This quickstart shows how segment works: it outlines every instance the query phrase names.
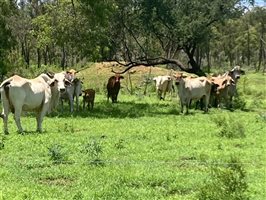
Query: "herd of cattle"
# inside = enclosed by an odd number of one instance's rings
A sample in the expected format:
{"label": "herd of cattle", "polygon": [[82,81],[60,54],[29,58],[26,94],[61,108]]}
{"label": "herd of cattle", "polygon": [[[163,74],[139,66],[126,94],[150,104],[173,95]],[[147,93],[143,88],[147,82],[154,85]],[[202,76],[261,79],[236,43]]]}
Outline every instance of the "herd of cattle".
{"label": "herd of cattle", "polygon": [[178,89],[178,95],[180,100],[181,108],[181,113],[183,113],[183,107],[186,106],[186,112],[187,114],[192,100],[198,101],[201,100],[203,101],[205,108],[205,112],[207,112],[210,106],[221,107],[221,104],[225,104],[227,107],[231,107],[232,103],[233,97],[237,95],[237,82],[241,75],[246,74],[239,66],[235,66],[232,70],[228,71],[222,75],[207,77],[196,77],[186,76],[182,73],[176,73],[175,75],[167,76],[160,76],[153,78],[156,85],[156,89],[157,93],[159,99],[164,99],[167,92],[172,92],[174,88],[173,85],[176,84]]}
{"label": "herd of cattle", "polygon": [[[95,90],[91,89],[82,90],[82,80],[76,77],[77,71],[71,69],[71,70],[58,73],[52,73],[50,72],[44,73],[33,79],[28,79],[15,75],[7,79],[1,83],[0,87],[2,106],[2,113],[0,117],[3,118],[4,126],[4,132],[8,134],[8,127],[7,125],[9,112],[14,113],[14,118],[19,132],[23,132],[20,120],[20,118],[22,111],[34,111],[38,114],[36,115],[37,123],[37,131],[42,132],[42,123],[44,116],[55,108],[60,100],[62,111],[64,100],[68,100],[70,107],[70,112],[73,112],[74,108],[74,98],[76,102],[76,110],[79,111],[79,96],[83,95],[83,109],[85,109],[86,103],[89,110],[94,108]],[[191,77],[187,77],[182,73],[176,73],[175,75],[167,76],[159,76],[154,78],[156,89],[159,99],[164,99],[167,92],[172,92],[174,88],[173,85],[176,84],[178,89],[178,95],[180,99],[181,107],[181,112],[183,112],[183,107],[186,106],[186,111],[187,113],[192,100],[203,100],[205,107],[205,112],[207,112],[210,104],[215,105],[219,107],[222,102],[229,106],[232,102],[232,98],[237,94],[236,89],[237,81],[244,72],[238,65],[231,70],[225,73],[225,74],[208,78],[206,77],[199,77],[195,78]],[[107,84],[107,101],[111,98],[112,102],[116,104],[120,86],[120,79],[124,79],[122,75],[117,74],[110,77]]]}

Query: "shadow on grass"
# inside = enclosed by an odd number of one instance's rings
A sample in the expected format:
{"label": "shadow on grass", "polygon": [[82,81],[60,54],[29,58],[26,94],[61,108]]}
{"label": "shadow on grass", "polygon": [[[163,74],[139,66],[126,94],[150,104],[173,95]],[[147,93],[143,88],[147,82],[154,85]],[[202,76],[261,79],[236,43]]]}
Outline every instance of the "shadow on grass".
{"label": "shadow on grass", "polygon": [[75,111],[71,114],[68,110],[68,107],[65,107],[64,112],[55,112],[49,115],[51,117],[60,117],[64,118],[69,117],[77,117],[77,116],[81,117],[106,118],[137,118],[145,116],[166,115],[177,115],[179,114],[178,107],[174,107],[171,105],[160,103],[146,103],[124,102],[119,102],[114,104],[112,103],[100,102],[95,106],[94,110],[90,110],[86,109],[84,110],[80,109],[80,111]]}

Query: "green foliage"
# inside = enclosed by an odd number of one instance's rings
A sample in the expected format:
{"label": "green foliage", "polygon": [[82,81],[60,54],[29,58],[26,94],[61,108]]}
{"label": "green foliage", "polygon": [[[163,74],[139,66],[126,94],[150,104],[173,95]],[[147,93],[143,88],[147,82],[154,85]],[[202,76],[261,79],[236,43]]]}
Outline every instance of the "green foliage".
{"label": "green foliage", "polygon": [[[105,94],[97,94],[95,101],[95,109],[92,113],[87,111],[55,113],[44,118],[43,126],[45,130],[44,134],[29,133],[23,136],[16,133],[16,127],[11,113],[9,127],[11,133],[4,138],[4,149],[0,150],[0,194],[5,199],[21,199],[25,198],[42,199],[182,199],[193,200],[211,196],[209,188],[213,191],[215,197],[220,195],[220,199],[234,197],[256,199],[264,199],[266,186],[265,179],[265,108],[260,107],[248,111],[236,110],[232,112],[226,109],[210,108],[210,113],[204,114],[198,110],[191,109],[191,114],[184,116],[178,114],[178,101],[176,97],[168,98],[164,101],[159,101],[154,90],[141,99],[134,95],[129,95],[124,87],[117,104],[107,103]],[[239,137],[235,139],[229,139],[217,137],[217,133],[221,130],[224,122],[231,126],[231,118],[243,124],[245,137]],[[257,81],[250,81],[247,86],[263,92],[265,76],[260,73],[253,74],[247,73],[248,79]],[[22,116],[22,122],[26,129],[31,130],[35,128],[35,115],[28,114]],[[51,155],[57,155],[58,153],[49,154],[47,147],[64,155],[67,151],[67,158],[57,164],[52,160]],[[257,93],[253,92],[249,95],[245,95],[248,106]],[[242,160],[230,159],[231,155],[237,155]],[[218,119],[220,126],[213,122],[214,117]],[[243,86],[241,77],[239,85],[240,92]],[[106,76],[96,76],[102,78],[106,82]],[[90,76],[86,75],[86,80],[90,80]],[[224,194],[220,191],[229,191]],[[63,164],[66,160],[68,164]]]}
{"label": "green foliage", "polygon": [[101,166],[104,164],[102,158],[101,160],[101,156],[103,152],[101,144],[96,140],[94,139],[92,140],[84,146],[83,152],[87,154],[89,156],[89,160],[90,164],[98,166],[98,165]]}
{"label": "green foliage", "polygon": [[2,136],[0,139],[0,150],[3,150],[5,145],[4,144],[4,139],[6,139]]}
{"label": "green foliage", "polygon": [[246,106],[246,102],[243,96],[244,95],[239,94],[237,95],[233,98],[232,107],[234,109],[236,109],[245,110]]}
{"label": "green foliage", "polygon": [[227,199],[234,200],[246,200],[250,199],[247,194],[248,187],[246,175],[246,171],[243,165],[239,160],[240,159],[232,158],[224,164],[224,167],[220,166],[215,166],[211,168],[210,177],[201,189],[198,195],[198,200],[229,200]]}
{"label": "green foliage", "polygon": [[230,114],[229,116],[224,115],[222,116],[217,116],[213,118],[213,120],[218,127],[219,129],[218,135],[221,137],[232,138],[241,138],[245,137],[245,127],[242,122],[237,119],[233,118]]}
{"label": "green foliage", "polygon": [[56,144],[54,144],[48,148],[48,155],[50,156],[50,160],[52,160],[54,164],[60,164],[65,162],[66,160],[66,152],[63,151],[62,145]]}

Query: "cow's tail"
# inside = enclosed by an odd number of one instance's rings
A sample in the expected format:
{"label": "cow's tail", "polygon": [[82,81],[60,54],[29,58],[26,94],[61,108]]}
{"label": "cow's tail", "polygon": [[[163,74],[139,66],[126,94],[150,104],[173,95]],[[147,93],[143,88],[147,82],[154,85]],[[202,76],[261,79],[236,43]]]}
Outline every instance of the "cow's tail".
{"label": "cow's tail", "polygon": [[10,106],[11,111],[14,112],[14,111],[11,101],[10,102],[9,92],[11,81],[9,80],[1,84],[1,88],[0,88],[2,101],[4,97],[2,97],[4,91],[4,94]]}

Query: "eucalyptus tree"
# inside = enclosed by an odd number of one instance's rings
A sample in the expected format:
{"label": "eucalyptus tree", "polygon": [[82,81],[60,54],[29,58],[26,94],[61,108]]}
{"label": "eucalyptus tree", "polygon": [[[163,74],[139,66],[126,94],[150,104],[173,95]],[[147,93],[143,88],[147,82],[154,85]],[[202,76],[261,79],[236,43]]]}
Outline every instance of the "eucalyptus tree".
{"label": "eucalyptus tree", "polygon": [[1,80],[3,75],[7,72],[8,65],[7,60],[8,62],[7,57],[8,53],[14,44],[14,39],[12,36],[10,27],[8,25],[8,19],[12,14],[15,10],[14,2],[12,1],[1,1],[0,4],[0,80]]}
{"label": "eucalyptus tree", "polygon": [[[226,1],[220,0],[200,0],[196,1],[192,0],[117,0],[106,1],[102,0],[97,1],[87,0],[79,0],[86,13],[88,20],[92,20],[91,27],[102,31],[103,35],[108,31],[109,35],[108,39],[109,43],[115,46],[116,54],[120,54],[124,55],[124,60],[129,62],[125,65],[130,68],[140,64],[148,65],[165,64],[172,63],[184,70],[200,74],[202,74],[199,61],[195,56],[198,49],[206,44],[212,36],[212,27],[226,20],[236,16],[240,16],[243,12],[244,5],[242,0],[230,0]],[[186,55],[188,66],[180,61],[178,57],[180,52]],[[252,0],[247,3],[254,3]]]}

